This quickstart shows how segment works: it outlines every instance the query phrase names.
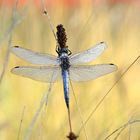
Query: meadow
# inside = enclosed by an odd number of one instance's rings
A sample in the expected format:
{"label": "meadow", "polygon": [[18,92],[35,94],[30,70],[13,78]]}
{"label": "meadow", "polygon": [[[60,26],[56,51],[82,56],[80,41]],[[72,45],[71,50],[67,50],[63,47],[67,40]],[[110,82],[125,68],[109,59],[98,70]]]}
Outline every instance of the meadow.
{"label": "meadow", "polygon": [[[87,2],[83,0],[79,1],[79,3],[71,5],[58,0],[56,2],[48,3],[47,10],[49,14],[55,30],[58,24],[63,24],[66,30],[68,40],[67,44],[70,50],[74,53],[85,50],[102,41],[106,42],[108,46],[104,53],[95,60],[88,64],[112,63],[118,66],[118,71],[95,80],[84,82],[72,82],[73,87],[77,102],[76,101],[70,86],[70,106],[73,131],[78,134],[82,125],[81,115],[84,123],[85,122],[93,110],[115,82],[130,65],[140,54],[140,3],[123,3],[119,2],[114,4],[106,3],[108,2],[95,3],[89,0]],[[18,5],[15,14],[16,20],[20,19],[15,26],[12,26],[13,22],[12,16],[13,4],[12,6],[1,3],[0,10],[0,72],[4,74],[0,81],[0,140],[20,140],[25,139],[25,136],[36,112],[40,105],[41,99],[44,93],[47,93],[49,87],[49,83],[43,83],[15,75],[10,72],[13,67],[23,65],[32,65],[10,53],[9,48],[16,45],[33,50],[37,52],[47,53],[57,55],[55,51],[56,43],[55,39],[49,25],[47,17],[43,15],[41,6],[38,1],[35,5],[34,1],[32,1]],[[111,136],[108,140],[140,140],[140,67],[140,59],[139,59],[113,88],[85,125],[85,128],[87,139],[83,128],[79,135],[78,140],[103,140],[116,129],[128,123]],[[69,128],[67,111],[64,100],[62,80],[56,83],[53,83],[47,104],[43,106],[38,118],[31,132],[30,140],[65,140],[69,132]],[[136,123],[128,124],[138,119]]]}

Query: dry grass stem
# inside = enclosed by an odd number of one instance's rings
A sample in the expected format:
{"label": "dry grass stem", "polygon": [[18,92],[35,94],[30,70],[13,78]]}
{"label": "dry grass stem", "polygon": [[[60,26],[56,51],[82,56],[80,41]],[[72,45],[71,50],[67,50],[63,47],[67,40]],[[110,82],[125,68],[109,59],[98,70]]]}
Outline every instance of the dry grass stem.
{"label": "dry grass stem", "polygon": [[[49,22],[49,25],[52,32],[56,41],[56,44],[57,42],[57,38],[54,30],[54,26],[53,25],[50,17],[46,7],[45,4],[44,0],[40,0],[41,2],[42,7],[43,11],[42,9],[44,15],[46,15]],[[59,44],[57,44],[57,45],[58,45]]]}
{"label": "dry grass stem", "polygon": [[19,140],[20,139],[20,135],[22,126],[24,115],[25,109],[25,105],[22,112],[22,113],[20,122],[18,131],[17,140]]}
{"label": "dry grass stem", "polygon": [[30,124],[28,129],[25,135],[25,136],[24,140],[29,140],[33,129],[36,122],[39,116],[44,105],[47,105],[49,96],[51,91],[52,86],[52,82],[55,70],[54,70],[51,77],[49,86],[48,90],[45,94],[44,93],[40,102],[40,104],[31,122],[31,124]]}
{"label": "dry grass stem", "polygon": [[[112,90],[122,78],[133,65],[139,60],[140,56],[138,56],[128,67],[122,74],[121,76],[120,74],[120,76],[112,86],[103,97],[91,112],[89,116],[84,123],[84,125],[86,125],[92,116],[93,116],[97,109],[98,109],[105,99],[109,94]],[[80,135],[80,133],[83,128],[83,125],[80,129],[79,133]]]}
{"label": "dry grass stem", "polygon": [[16,19],[16,13],[18,2],[18,0],[16,0],[16,2],[12,12],[12,19],[11,24],[9,28],[6,33],[0,41],[0,45],[2,41],[8,36],[9,36],[8,45],[6,55],[4,60],[2,72],[0,76],[0,84],[1,84],[3,77],[5,73],[5,71],[9,61],[10,51],[11,44],[12,40],[12,32],[15,27],[21,22],[21,19]]}
{"label": "dry grass stem", "polygon": [[86,140],[88,140],[88,138],[85,126],[84,125],[83,116],[80,108],[78,104],[78,103],[74,90],[71,79],[69,79],[72,91],[76,105],[78,111],[80,116],[82,126],[83,126],[85,136]]}
{"label": "dry grass stem", "polygon": [[[129,121],[123,125],[116,129],[103,140],[105,140],[109,139],[111,136],[120,130],[121,130],[120,133],[121,132],[128,126],[136,123],[140,123],[140,120],[136,120],[132,121]],[[117,136],[116,139],[120,134],[119,132]]]}

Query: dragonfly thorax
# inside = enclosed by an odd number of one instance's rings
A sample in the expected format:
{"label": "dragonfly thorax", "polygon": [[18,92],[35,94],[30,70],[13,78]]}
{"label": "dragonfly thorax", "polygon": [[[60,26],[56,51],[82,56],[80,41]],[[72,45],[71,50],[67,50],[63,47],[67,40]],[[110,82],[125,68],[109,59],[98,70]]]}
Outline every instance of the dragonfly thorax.
{"label": "dragonfly thorax", "polygon": [[62,53],[60,57],[59,56],[60,61],[60,65],[62,69],[63,70],[68,70],[70,66],[69,58],[67,53]]}
{"label": "dragonfly thorax", "polygon": [[66,48],[60,48],[62,49],[58,49],[59,54],[61,57],[61,55],[66,53],[67,55],[69,52],[70,51]]}

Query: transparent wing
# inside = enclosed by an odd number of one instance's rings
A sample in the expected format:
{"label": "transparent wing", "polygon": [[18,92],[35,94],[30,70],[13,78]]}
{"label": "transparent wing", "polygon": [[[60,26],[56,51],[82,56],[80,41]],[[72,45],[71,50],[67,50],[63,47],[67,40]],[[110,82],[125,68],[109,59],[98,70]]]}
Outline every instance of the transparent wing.
{"label": "transparent wing", "polygon": [[14,68],[10,71],[13,73],[17,75],[24,76],[22,77],[27,77],[31,79],[43,82],[55,82],[61,79],[61,72],[60,67],[56,66],[50,67],[45,66],[41,67],[31,66],[33,67],[27,66],[18,66]]}
{"label": "transparent wing", "polygon": [[18,46],[13,46],[15,47],[11,47],[11,51],[17,56],[29,62],[30,63],[35,64],[50,65],[48,64],[56,65],[58,64],[57,57],[49,54],[46,54],[34,52],[30,50],[23,48],[22,48]]}
{"label": "transparent wing", "polygon": [[71,80],[76,81],[86,81],[95,79],[99,77],[110,73],[116,70],[117,70],[117,66],[113,64],[100,64],[96,65],[82,66],[71,66],[69,72]]}
{"label": "transparent wing", "polygon": [[70,63],[73,64],[79,64],[89,62],[93,60],[103,52],[107,46],[104,42],[100,42],[100,43],[87,50],[80,53],[75,54],[70,56]]}

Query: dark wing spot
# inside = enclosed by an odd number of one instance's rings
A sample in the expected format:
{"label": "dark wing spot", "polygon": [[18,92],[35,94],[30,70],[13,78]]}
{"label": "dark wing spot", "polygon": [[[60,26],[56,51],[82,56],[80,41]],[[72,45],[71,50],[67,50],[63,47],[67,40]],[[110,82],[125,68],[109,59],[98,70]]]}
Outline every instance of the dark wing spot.
{"label": "dark wing spot", "polygon": [[17,67],[13,67],[16,68],[20,68],[20,66],[15,66]]}
{"label": "dark wing spot", "polygon": [[114,65],[115,64],[110,63],[110,65]]}
{"label": "dark wing spot", "polygon": [[100,42],[102,44],[105,42],[102,42],[104,41]]}
{"label": "dark wing spot", "polygon": [[14,46],[15,48],[19,48],[19,46]]}

